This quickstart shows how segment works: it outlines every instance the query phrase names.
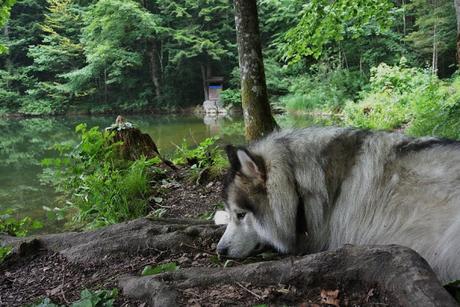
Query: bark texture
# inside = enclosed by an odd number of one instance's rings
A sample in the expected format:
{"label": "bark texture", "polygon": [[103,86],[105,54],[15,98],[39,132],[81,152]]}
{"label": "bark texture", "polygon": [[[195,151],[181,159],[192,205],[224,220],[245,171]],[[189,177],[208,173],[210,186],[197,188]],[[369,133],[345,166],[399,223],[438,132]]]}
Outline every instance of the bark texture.
{"label": "bark texture", "polygon": [[196,287],[205,288],[222,284],[230,285],[243,282],[263,286],[298,283],[306,287],[313,287],[333,281],[343,283],[345,287],[350,286],[358,280],[367,284],[373,284],[381,291],[385,291],[389,294],[390,306],[444,306],[458,306],[452,297],[440,285],[433,272],[424,259],[411,249],[394,245],[389,246],[370,246],[364,247],[350,246],[334,251],[330,251],[294,259],[289,258],[277,261],[256,263],[230,268],[192,268],[154,276],[138,277],[126,277],[119,282],[124,294],[133,297],[147,301],[152,306],[178,306],[182,290]]}
{"label": "bark texture", "polygon": [[152,82],[155,88],[155,94],[157,99],[161,99],[161,75],[159,59],[158,51],[159,47],[157,43],[153,42],[150,49],[149,54],[150,61],[151,75]]}
{"label": "bark texture", "polygon": [[107,129],[115,131],[115,134],[113,138],[113,142],[122,142],[122,145],[120,147],[120,155],[123,159],[132,160],[136,160],[142,157],[151,158],[155,157],[159,157],[163,163],[173,169],[177,169],[172,162],[166,159],[160,154],[156,145],[152,138],[147,134],[142,132],[137,128],[129,126],[129,127],[124,124],[119,125],[115,125]]}
{"label": "bark texture", "polygon": [[[432,270],[424,259],[411,249],[395,245],[385,246],[347,246],[338,250],[298,257],[289,257],[275,261],[260,262],[234,267],[200,267],[182,268],[176,271],[150,276],[127,276],[119,277],[119,284],[126,296],[146,302],[150,306],[170,306],[187,305],[185,298],[187,290],[193,289],[204,292],[207,288],[222,286],[223,292],[229,286],[237,284],[251,284],[261,288],[279,284],[300,286],[307,290],[311,287],[322,287],[329,284],[339,284],[346,288],[369,285],[377,291],[386,295],[388,306],[459,306],[440,284]],[[204,240],[208,242],[217,242],[224,229],[209,222],[196,220],[158,219],[141,218],[137,220],[110,226],[99,230],[84,232],[75,232],[19,238],[0,235],[0,245],[14,245],[14,253],[7,261],[26,259],[21,257],[39,254],[43,249],[60,253],[70,262],[85,266],[96,263],[103,264],[113,258],[127,258],[144,253],[148,255],[173,252],[182,253],[184,249]]]}
{"label": "bark texture", "polygon": [[457,38],[456,42],[457,58],[457,65],[460,66],[460,0],[454,0],[454,5],[456,13],[457,27]]}
{"label": "bark texture", "polygon": [[183,249],[180,243],[192,245],[194,241],[201,237],[207,237],[217,240],[224,230],[206,221],[170,219],[156,219],[142,218],[132,221],[113,225],[106,228],[85,232],[72,232],[22,238],[0,235],[0,245],[14,245],[13,255],[26,256],[33,254],[42,249],[58,252],[72,262],[81,264],[90,263],[99,263],[108,257],[121,257],[140,254],[147,252],[168,250],[173,251],[179,251]]}
{"label": "bark texture", "polygon": [[236,29],[241,80],[241,88],[242,104],[244,115],[246,140],[251,141],[257,139],[273,131],[277,126],[272,114],[268,99],[260,38],[256,0],[234,0]]}

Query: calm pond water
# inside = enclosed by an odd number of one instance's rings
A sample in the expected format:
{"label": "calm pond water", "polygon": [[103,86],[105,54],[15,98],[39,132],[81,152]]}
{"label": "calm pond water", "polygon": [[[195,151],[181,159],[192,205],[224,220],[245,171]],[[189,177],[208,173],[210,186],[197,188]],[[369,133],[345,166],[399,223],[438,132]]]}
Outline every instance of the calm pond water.
{"label": "calm pond water", "polygon": [[[98,126],[102,128],[109,126],[113,123],[116,116],[83,116],[21,119],[0,119],[0,211],[10,207],[16,210],[18,217],[29,216],[43,221],[47,226],[44,231],[54,231],[53,222],[48,221],[43,206],[56,207],[56,194],[52,187],[40,183],[40,174],[42,173],[41,160],[47,157],[53,157],[55,153],[52,148],[54,144],[69,141],[77,141],[77,136],[74,132],[75,126],[80,123],[86,123],[89,127]],[[134,115],[126,117],[128,121],[132,122],[144,132],[150,134],[156,143],[161,153],[167,156],[185,139],[190,144],[195,144],[207,137],[216,135],[221,136],[224,142],[233,143],[244,143],[242,118],[206,118],[194,116],[144,116]],[[291,117],[283,116],[276,119],[282,127],[296,127],[307,126],[312,123],[312,119],[307,117]]]}

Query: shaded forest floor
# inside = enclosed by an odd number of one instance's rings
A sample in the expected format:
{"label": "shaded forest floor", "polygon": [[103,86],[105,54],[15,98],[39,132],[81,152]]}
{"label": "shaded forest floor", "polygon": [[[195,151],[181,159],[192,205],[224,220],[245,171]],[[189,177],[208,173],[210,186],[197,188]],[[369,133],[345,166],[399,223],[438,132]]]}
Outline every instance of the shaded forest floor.
{"label": "shaded forest floor", "polygon": [[[268,252],[240,261],[219,258],[215,252],[215,247],[224,228],[218,228],[210,235],[197,237],[191,244],[179,241],[171,243],[179,247],[174,249],[164,249],[152,248],[130,252],[130,256],[108,255],[96,263],[84,263],[72,262],[60,253],[44,248],[25,257],[13,257],[0,265],[0,306],[22,306],[39,302],[44,298],[49,298],[54,304],[69,305],[79,299],[81,291],[85,289],[95,290],[118,288],[120,279],[126,276],[140,276],[147,265],[153,267],[163,264],[175,263],[179,271],[188,268],[215,268],[236,267],[249,263],[278,259],[283,258],[275,253]],[[262,286],[257,283],[228,281],[221,284],[217,284],[179,289],[178,304],[186,306],[252,306],[267,303],[271,305],[305,306],[397,306],[393,297],[377,284],[355,281],[345,284],[340,279],[317,283],[314,287],[304,283],[301,278],[296,278],[288,283],[277,283]],[[168,192],[162,194],[161,199],[151,197],[150,202],[151,214],[160,215],[164,218],[182,218],[209,219],[222,201],[221,197],[222,183],[221,178],[201,184],[191,183],[184,169],[176,171],[169,171],[167,181],[153,183],[153,190],[163,189]],[[121,290],[114,303],[115,306],[147,306],[146,301],[124,296]],[[302,257],[288,257],[294,262]]]}
{"label": "shaded forest floor", "polygon": [[[110,289],[116,287],[118,278],[127,274],[139,274],[146,265],[154,266],[164,263],[176,262],[180,267],[201,266],[217,266],[215,248],[219,238],[215,238],[214,242],[203,241],[201,246],[190,247],[184,246],[182,253],[170,253],[166,251],[142,251],[142,255],[132,257],[112,258],[100,264],[90,264],[83,266],[69,262],[60,254],[44,250],[39,253],[17,261],[7,261],[0,265],[0,306],[21,306],[34,303],[45,297],[49,297],[53,302],[66,305],[77,300],[84,289]],[[186,169],[181,169],[174,171],[165,168],[167,181],[163,183],[160,181],[152,182],[153,191],[163,190],[160,200],[153,196],[149,198],[150,214],[158,215],[165,218],[187,218],[210,219],[217,206],[222,202],[221,195],[222,185],[221,178],[200,185],[192,182],[188,179]],[[119,295],[114,305],[127,306],[139,306],[140,302]]]}

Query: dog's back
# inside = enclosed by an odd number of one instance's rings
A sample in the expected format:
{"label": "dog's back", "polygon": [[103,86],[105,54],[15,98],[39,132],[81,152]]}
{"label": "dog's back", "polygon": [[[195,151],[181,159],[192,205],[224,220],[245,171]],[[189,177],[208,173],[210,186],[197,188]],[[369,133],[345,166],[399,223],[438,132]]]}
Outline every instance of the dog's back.
{"label": "dog's back", "polygon": [[345,244],[399,244],[413,248],[427,259],[443,281],[460,279],[460,173],[460,143],[432,138],[411,139],[401,134],[380,132],[371,133],[359,130],[332,128],[309,128],[301,130],[286,131],[274,134],[250,147],[250,151],[266,160],[268,176],[274,176],[283,167],[294,173],[299,196],[304,204],[305,220],[308,231],[308,250],[315,251],[339,247]]}

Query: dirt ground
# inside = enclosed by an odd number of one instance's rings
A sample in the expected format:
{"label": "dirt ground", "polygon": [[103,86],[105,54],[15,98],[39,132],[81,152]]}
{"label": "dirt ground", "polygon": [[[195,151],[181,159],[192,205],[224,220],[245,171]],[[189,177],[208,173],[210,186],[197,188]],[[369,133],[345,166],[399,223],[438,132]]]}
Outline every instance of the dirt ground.
{"label": "dirt ground", "polygon": [[[101,264],[90,264],[83,266],[71,263],[58,253],[51,253],[45,250],[28,258],[17,260],[8,260],[0,265],[0,306],[22,306],[35,303],[46,297],[50,298],[53,303],[61,305],[69,305],[78,299],[81,291],[85,289],[95,290],[116,288],[118,278],[130,274],[139,276],[146,265],[153,266],[173,262],[180,268],[197,267],[217,267],[241,265],[239,261],[219,259],[214,251],[219,238],[208,238],[193,246],[183,246],[181,253],[172,253],[168,251],[151,251],[138,256],[119,258],[108,258]],[[212,286],[207,288],[189,288],[181,293],[180,304],[186,306],[252,306],[262,304],[296,306],[390,306],[386,295],[372,285],[361,285],[357,283],[355,288],[346,288],[337,281],[322,287],[309,288],[295,281],[289,285],[278,284],[267,287],[260,287],[256,285],[237,283]],[[182,169],[168,174],[168,181],[156,181],[153,188],[156,192],[160,190],[165,191],[158,200],[158,192],[150,198],[150,205],[152,212],[162,212],[162,217],[188,217],[209,218],[222,201],[221,196],[222,185],[220,179],[199,185],[188,181]],[[114,304],[116,306],[145,306],[145,303],[125,297],[120,293]],[[258,261],[280,257],[273,254],[265,254],[256,258],[246,260],[245,262]]]}

